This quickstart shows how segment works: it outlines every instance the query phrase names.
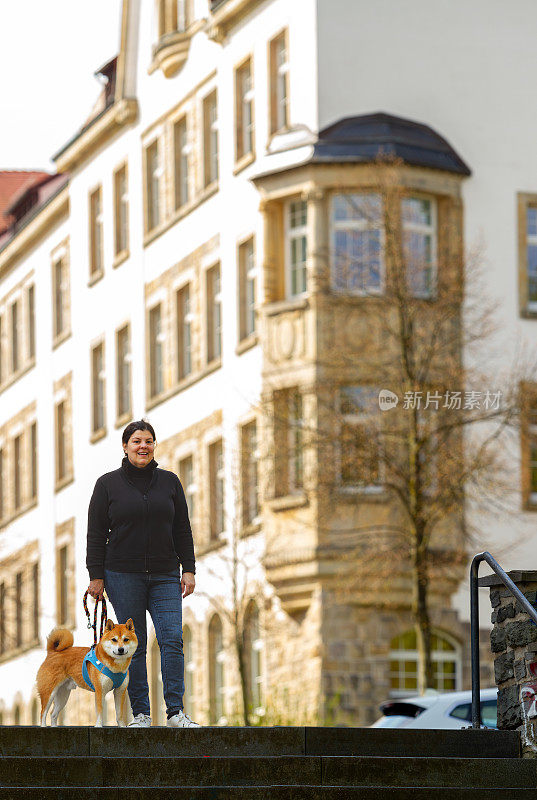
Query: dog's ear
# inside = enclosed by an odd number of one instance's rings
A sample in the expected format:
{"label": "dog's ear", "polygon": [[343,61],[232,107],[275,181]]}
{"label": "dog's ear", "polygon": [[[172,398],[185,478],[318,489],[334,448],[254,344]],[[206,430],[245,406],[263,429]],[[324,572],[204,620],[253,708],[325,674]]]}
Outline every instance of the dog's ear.
{"label": "dog's ear", "polygon": [[135,631],[134,630],[134,626],[133,621],[130,617],[125,624],[126,628],[129,630]]}
{"label": "dog's ear", "polygon": [[108,618],[105,626],[105,630],[109,631],[113,629],[115,626],[115,625],[112,619]]}

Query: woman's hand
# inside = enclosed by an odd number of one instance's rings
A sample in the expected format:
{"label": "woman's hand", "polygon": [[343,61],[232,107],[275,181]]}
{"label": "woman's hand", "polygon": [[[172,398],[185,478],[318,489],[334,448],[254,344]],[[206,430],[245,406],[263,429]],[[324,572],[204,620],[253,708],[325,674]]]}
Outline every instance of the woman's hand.
{"label": "woman's hand", "polygon": [[188,572],[184,572],[181,577],[182,597],[184,598],[189,595],[193,593],[195,586],[195,574]]}
{"label": "woman's hand", "polygon": [[103,600],[104,584],[104,579],[94,579],[89,582],[88,588],[88,593],[96,600]]}

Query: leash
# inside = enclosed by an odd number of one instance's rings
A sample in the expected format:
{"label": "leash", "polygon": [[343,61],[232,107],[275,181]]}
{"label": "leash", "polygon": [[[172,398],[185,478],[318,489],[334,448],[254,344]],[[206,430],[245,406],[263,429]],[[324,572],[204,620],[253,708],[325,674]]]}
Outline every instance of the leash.
{"label": "leash", "polygon": [[[95,600],[93,625],[91,622],[91,618],[87,603],[88,591],[86,590],[83,600],[83,605],[88,620],[87,629],[93,629],[94,635],[94,645],[96,645],[98,641],[97,634],[97,613],[99,600]],[[103,595],[101,602],[102,602],[100,632],[99,639],[102,638],[107,620],[107,610],[106,601]]]}

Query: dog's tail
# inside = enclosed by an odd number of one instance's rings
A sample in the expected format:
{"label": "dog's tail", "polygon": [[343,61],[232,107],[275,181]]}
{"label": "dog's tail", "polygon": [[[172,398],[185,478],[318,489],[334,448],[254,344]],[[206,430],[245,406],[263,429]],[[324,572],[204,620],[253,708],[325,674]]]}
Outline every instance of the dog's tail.
{"label": "dog's tail", "polygon": [[47,652],[57,652],[65,650],[73,645],[73,636],[70,630],[58,628],[50,632],[47,638]]}

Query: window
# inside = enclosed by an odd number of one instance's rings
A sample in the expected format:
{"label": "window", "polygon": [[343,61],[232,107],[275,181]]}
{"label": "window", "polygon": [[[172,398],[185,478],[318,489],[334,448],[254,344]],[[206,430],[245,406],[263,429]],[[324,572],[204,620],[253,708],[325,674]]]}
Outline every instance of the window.
{"label": "window", "polygon": [[258,517],[260,508],[259,499],[259,478],[258,471],[259,455],[257,441],[257,423],[254,421],[242,427],[242,452],[243,458],[242,471],[242,498],[243,524],[245,527],[252,524]]}
{"label": "window", "polygon": [[275,411],[275,426],[276,458],[275,465],[276,487],[276,496],[291,494],[300,494],[304,487],[304,446],[303,431],[304,425],[302,396],[298,388],[294,387],[289,389],[281,390],[275,393],[274,407]]}
{"label": "window", "polygon": [[178,379],[181,380],[191,374],[192,370],[192,338],[193,316],[191,308],[191,299],[190,284],[187,284],[177,292],[177,341],[178,363]]}
{"label": "window", "polygon": [[94,434],[102,431],[105,427],[105,386],[104,343],[101,342],[92,349],[91,361],[92,377],[92,431]]}
{"label": "window", "polygon": [[57,556],[57,567],[58,571],[57,578],[57,596],[58,600],[57,611],[57,621],[59,625],[65,625],[68,620],[68,581],[69,577],[68,572],[68,546],[64,545],[58,549]]}
{"label": "window", "polygon": [[174,152],[175,174],[175,209],[177,210],[187,203],[189,199],[189,152],[187,130],[187,120],[185,115],[174,124]]}
{"label": "window", "polygon": [[221,357],[221,353],[222,320],[221,315],[221,288],[220,265],[218,264],[206,271],[206,279],[207,313],[207,361],[210,362]]}
{"label": "window", "polygon": [[18,648],[22,646],[23,642],[23,576],[22,572],[17,572],[15,576],[15,646]]}
{"label": "window", "polygon": [[160,164],[158,139],[146,148],[146,197],[147,201],[146,216],[146,227],[148,233],[158,226],[161,220],[160,203],[161,184],[162,170]]}
{"label": "window", "polygon": [[189,518],[191,522],[194,518],[196,507],[196,486],[194,476],[194,471],[193,458],[191,455],[184,458],[179,461],[179,478],[184,491],[188,510]]}
{"label": "window", "polygon": [[356,386],[345,386],[340,388],[339,404],[341,433],[339,447],[340,447],[339,472],[340,485],[344,488],[360,488],[369,491],[377,491],[381,489],[381,470],[379,446],[379,423],[378,389],[372,387]]}
{"label": "window", "polygon": [[[390,644],[390,676],[391,696],[413,695],[418,691],[418,657],[416,632],[414,628],[393,639]],[[452,691],[460,688],[461,663],[460,652],[460,647],[442,633],[433,633],[431,642],[433,667],[434,671],[432,688],[441,691]]]}
{"label": "window", "polygon": [[522,301],[521,305],[531,312],[537,312],[537,197],[535,204],[525,205],[525,269],[521,270],[523,277],[523,284],[521,288]]}
{"label": "window", "polygon": [[285,30],[269,42],[270,80],[270,133],[274,134],[287,128],[289,124],[289,74],[288,53]]}
{"label": "window", "polygon": [[206,188],[218,180],[218,132],[217,109],[217,92],[215,90],[203,100],[203,133],[204,165],[204,184]]}
{"label": "window", "polygon": [[35,562],[32,567],[32,590],[33,594],[32,601],[32,608],[33,636],[34,640],[38,640],[39,636],[39,610],[40,606],[39,597],[39,566],[38,562]]}
{"label": "window", "polygon": [[185,689],[183,699],[185,713],[190,716],[194,716],[194,705],[193,701],[194,685],[195,664],[193,656],[193,642],[191,628],[187,625],[183,625],[183,642],[184,664],[184,685]]}
{"label": "window", "polygon": [[30,427],[30,460],[31,458],[30,467],[30,495],[32,499],[37,499],[37,485],[38,475],[37,471],[38,467],[37,436],[37,423],[33,422]]}
{"label": "window", "polygon": [[0,520],[2,520],[6,514],[5,501],[4,487],[5,483],[5,476],[4,453],[3,449],[0,449]]}
{"label": "window", "polygon": [[15,301],[11,306],[10,312],[11,324],[11,368],[13,373],[18,372],[20,365],[20,324],[19,301]]}
{"label": "window", "polygon": [[127,166],[125,163],[114,174],[114,249],[116,257],[128,251],[128,189]]}
{"label": "window", "polygon": [[188,27],[190,23],[190,15],[189,0],[172,0],[173,2],[174,14],[175,18],[173,21],[175,29],[179,32],[184,32]]}
{"label": "window", "polygon": [[403,237],[403,249],[406,265],[407,282],[409,291],[413,296],[426,298],[433,296],[436,261],[436,207],[431,199],[413,197],[403,198],[401,206]]}
{"label": "window", "polygon": [[241,341],[247,338],[255,333],[256,272],[254,245],[253,237],[239,245],[238,251],[239,269],[239,336]]}
{"label": "window", "polygon": [[0,655],[4,654],[7,649],[6,620],[6,589],[5,584],[3,581],[0,585]]}
{"label": "window", "polygon": [[117,331],[116,338],[116,344],[117,362],[116,366],[117,382],[117,415],[118,419],[130,413],[131,405],[131,359],[130,336],[130,327],[128,324]]}
{"label": "window", "polygon": [[526,384],[522,386],[523,400],[523,410],[521,422],[522,460],[523,499],[525,508],[532,510],[537,508],[537,386],[533,384]]}
{"label": "window", "polygon": [[254,101],[251,58],[249,58],[236,69],[235,78],[236,112],[236,158],[237,162],[249,155],[253,155],[254,149]]}
{"label": "window", "polygon": [[23,469],[22,458],[22,434],[15,437],[13,441],[13,476],[14,500],[15,512],[22,507],[22,473]]}
{"label": "window", "polygon": [[6,621],[6,585],[3,581],[0,584],[0,655],[2,655],[6,652],[7,648]]}
{"label": "window", "polygon": [[222,439],[210,445],[209,449],[210,511],[210,537],[214,540],[218,539],[224,531],[224,469],[223,450]]}
{"label": "window", "polygon": [[56,483],[62,482],[66,476],[67,472],[66,435],[65,437],[66,419],[66,402],[62,401],[56,404]]}
{"label": "window", "polygon": [[150,379],[150,396],[153,397],[162,393],[164,389],[163,358],[163,346],[164,338],[162,330],[162,322],[161,305],[159,304],[151,309],[149,313],[149,353],[150,363],[149,367]]}
{"label": "window", "polygon": [[383,290],[383,265],[381,219],[381,202],[379,197],[375,195],[339,194],[334,196],[332,205],[333,251],[332,286],[335,291],[362,294],[380,294]]}
{"label": "window", "polygon": [[55,537],[55,578],[56,600],[56,625],[70,627],[74,626],[76,617],[75,610],[76,604],[75,600],[77,591],[75,576],[74,549],[74,539],[75,531],[74,518],[71,518],[56,526]]}
{"label": "window", "polygon": [[307,286],[307,205],[304,200],[291,201],[287,206],[286,221],[286,294],[288,298],[296,297],[306,292]]}
{"label": "window", "polygon": [[262,692],[262,666],[261,662],[262,652],[262,641],[260,636],[259,617],[258,605],[252,600],[248,605],[246,610],[244,627],[245,631],[245,644],[247,667],[248,694],[249,704],[254,713],[260,710],[263,705]]}
{"label": "window", "polygon": [[216,724],[223,718],[224,712],[224,673],[225,653],[223,643],[223,634],[222,623],[218,615],[214,614],[209,625],[209,718],[210,724]]}
{"label": "window", "polygon": [[56,340],[69,329],[69,286],[68,261],[66,256],[62,255],[53,260],[52,266],[53,322],[53,339]]}
{"label": "window", "polygon": [[35,349],[36,345],[35,334],[35,287],[32,283],[27,289],[27,325],[28,353],[28,358],[31,360],[35,358]]}
{"label": "window", "polygon": [[89,232],[90,238],[90,278],[98,276],[103,270],[103,231],[102,208],[102,189],[99,185],[90,195],[89,203],[90,209],[90,228]]}

